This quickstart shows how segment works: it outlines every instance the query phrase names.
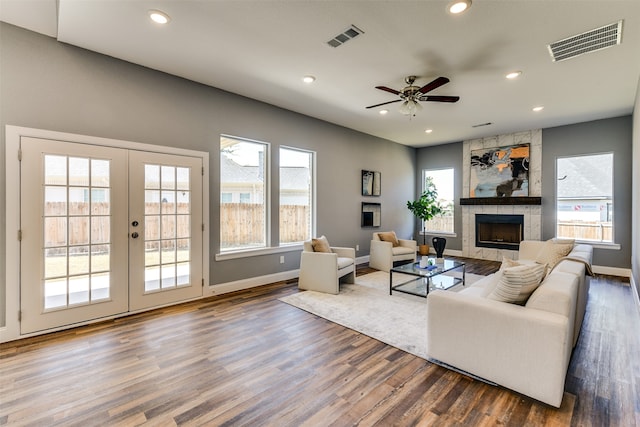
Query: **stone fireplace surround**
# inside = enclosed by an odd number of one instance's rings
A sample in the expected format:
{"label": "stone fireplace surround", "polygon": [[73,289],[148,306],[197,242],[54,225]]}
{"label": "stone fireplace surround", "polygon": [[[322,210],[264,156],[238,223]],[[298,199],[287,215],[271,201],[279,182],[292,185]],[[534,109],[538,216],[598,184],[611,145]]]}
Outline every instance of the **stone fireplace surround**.
{"label": "stone fireplace surround", "polygon": [[[503,257],[513,259],[517,258],[517,250],[476,247],[475,242],[475,214],[510,215],[516,214],[524,216],[524,240],[541,240],[542,209],[540,205],[461,205],[462,217],[462,256],[471,258],[501,261]],[[542,129],[528,131],[469,140],[463,142],[463,182],[462,197],[467,199],[470,195],[470,167],[472,150],[484,149],[530,143],[529,197],[541,197]]]}

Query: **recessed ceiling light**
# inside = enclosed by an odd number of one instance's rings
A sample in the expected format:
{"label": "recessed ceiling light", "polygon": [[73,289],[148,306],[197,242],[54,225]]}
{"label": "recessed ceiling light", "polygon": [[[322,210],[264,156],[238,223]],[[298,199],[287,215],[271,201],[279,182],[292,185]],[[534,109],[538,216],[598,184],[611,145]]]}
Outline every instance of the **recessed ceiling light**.
{"label": "recessed ceiling light", "polygon": [[433,132],[433,130],[431,129],[427,129],[426,128],[425,133],[429,134]]}
{"label": "recessed ceiling light", "polygon": [[381,110],[379,112],[380,115],[386,115],[389,111],[385,109]]}
{"label": "recessed ceiling light", "polygon": [[308,84],[312,83],[317,79],[313,76],[309,75],[302,77],[303,82]]}
{"label": "recessed ceiling light", "polygon": [[161,11],[157,10],[149,10],[149,15],[151,19],[155,22],[159,24],[165,24],[169,22],[170,20],[170,16],[165,13]]}
{"label": "recessed ceiling light", "polygon": [[545,108],[542,106],[537,106],[532,109],[534,112],[538,112],[543,110]]}
{"label": "recessed ceiling light", "polygon": [[514,71],[505,75],[506,78],[509,79],[515,79],[521,75],[522,73],[522,71]]}
{"label": "recessed ceiling light", "polygon": [[468,9],[471,5],[472,1],[470,0],[454,0],[454,1],[450,3],[447,7],[447,9],[450,13],[454,14],[458,14],[463,12]]}

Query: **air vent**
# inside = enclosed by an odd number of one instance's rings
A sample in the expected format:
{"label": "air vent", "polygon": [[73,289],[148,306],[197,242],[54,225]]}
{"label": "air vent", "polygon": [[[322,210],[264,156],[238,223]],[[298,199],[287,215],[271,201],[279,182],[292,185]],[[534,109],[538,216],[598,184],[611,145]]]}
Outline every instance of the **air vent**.
{"label": "air vent", "polygon": [[621,43],[622,29],[622,24],[623,20],[577,35],[558,41],[548,45],[549,52],[554,62],[561,61],[585,54],[617,45]]}
{"label": "air vent", "polygon": [[327,42],[327,44],[334,48],[340,46],[350,40],[354,38],[363,33],[364,32],[352,24],[350,27]]}

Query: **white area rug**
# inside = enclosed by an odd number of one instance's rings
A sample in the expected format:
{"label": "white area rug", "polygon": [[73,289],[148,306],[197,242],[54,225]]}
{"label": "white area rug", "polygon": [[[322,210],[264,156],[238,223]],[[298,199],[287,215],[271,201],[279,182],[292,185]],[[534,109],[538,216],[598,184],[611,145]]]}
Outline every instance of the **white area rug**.
{"label": "white area rug", "polygon": [[[426,298],[404,294],[394,291],[393,295],[389,295],[389,273],[379,271],[355,278],[357,284],[340,284],[340,294],[335,295],[309,291],[304,291],[281,298],[281,301],[356,331],[422,358],[427,359],[427,339],[426,332],[427,314]],[[484,277],[478,275],[466,273],[466,286]],[[408,276],[393,273],[394,284],[408,280]],[[463,288],[459,285],[451,291]]]}

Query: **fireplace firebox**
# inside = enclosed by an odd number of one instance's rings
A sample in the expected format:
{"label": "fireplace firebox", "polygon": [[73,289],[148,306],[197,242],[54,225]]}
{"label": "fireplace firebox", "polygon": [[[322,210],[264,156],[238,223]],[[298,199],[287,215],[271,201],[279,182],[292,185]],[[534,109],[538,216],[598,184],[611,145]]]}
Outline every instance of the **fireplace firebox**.
{"label": "fireplace firebox", "polygon": [[511,215],[501,214],[497,215],[489,214],[475,214],[476,243],[476,247],[482,247],[514,250],[518,250],[520,242],[524,239],[524,215]]}

